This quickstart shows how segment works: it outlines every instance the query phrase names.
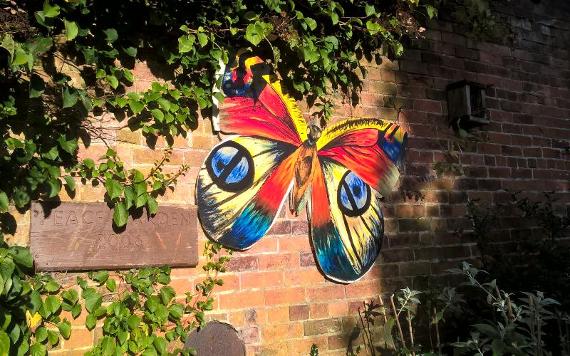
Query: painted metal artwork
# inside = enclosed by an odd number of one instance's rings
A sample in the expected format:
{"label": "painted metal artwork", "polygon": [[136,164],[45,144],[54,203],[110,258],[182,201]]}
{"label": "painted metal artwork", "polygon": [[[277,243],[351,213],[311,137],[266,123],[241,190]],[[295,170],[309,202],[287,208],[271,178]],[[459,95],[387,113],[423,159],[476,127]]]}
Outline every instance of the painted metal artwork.
{"label": "painted metal artwork", "polygon": [[336,123],[322,130],[317,126],[307,124],[294,100],[283,92],[280,83],[271,73],[270,67],[258,57],[242,56],[233,65],[229,65],[223,76],[222,88],[226,96],[221,113],[220,125],[222,132],[237,134],[216,145],[209,154],[199,173],[196,191],[199,216],[204,230],[209,237],[227,247],[238,250],[247,250],[268,232],[288,197],[290,210],[297,214],[307,207],[311,240],[317,264],[326,277],[336,282],[349,283],[361,278],[372,266],[380,251],[383,234],[383,216],[381,210],[381,198],[390,192],[399,177],[398,166],[403,159],[407,135],[399,125],[377,119],[350,119]]}

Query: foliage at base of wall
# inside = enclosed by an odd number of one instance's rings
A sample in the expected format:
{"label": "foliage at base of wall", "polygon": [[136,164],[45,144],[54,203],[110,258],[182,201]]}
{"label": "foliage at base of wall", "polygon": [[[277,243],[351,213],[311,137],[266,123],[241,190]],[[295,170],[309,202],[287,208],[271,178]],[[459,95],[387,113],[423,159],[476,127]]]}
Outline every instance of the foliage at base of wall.
{"label": "foliage at base of wall", "polygon": [[212,309],[213,303],[212,293],[216,287],[224,284],[218,273],[225,272],[225,265],[229,258],[220,245],[207,242],[205,248],[206,263],[203,268],[207,275],[196,287],[194,292],[188,291],[183,298],[177,297],[175,291],[170,285],[170,267],[158,267],[111,273],[106,271],[90,272],[87,279],[80,276],[67,285],[47,274],[40,274],[28,278],[32,264],[31,254],[25,248],[4,246],[0,248],[0,284],[3,288],[0,294],[0,303],[2,310],[0,314],[0,355],[26,355],[41,356],[60,343],[61,338],[68,339],[72,332],[70,318],[76,319],[83,313],[87,313],[85,326],[89,331],[100,325],[102,334],[88,355],[121,355],[125,354],[162,355],[192,354],[192,350],[182,349],[188,333],[195,328],[205,323],[205,312]]}
{"label": "foliage at base of wall", "polygon": [[[460,267],[449,271],[463,277],[463,282],[456,287],[446,287],[423,291],[412,290],[408,288],[402,289],[384,300],[381,295],[378,301],[364,302],[359,311],[359,323],[353,332],[347,351],[347,355],[356,355],[362,352],[371,355],[389,354],[404,355],[517,355],[535,356],[556,353],[568,354],[570,347],[568,328],[570,324],[569,314],[559,312],[559,302],[546,296],[541,292],[509,292],[499,287],[495,280],[481,283],[480,278],[487,279],[487,272],[478,269],[465,262]],[[351,345],[359,339],[363,342],[358,345]]]}

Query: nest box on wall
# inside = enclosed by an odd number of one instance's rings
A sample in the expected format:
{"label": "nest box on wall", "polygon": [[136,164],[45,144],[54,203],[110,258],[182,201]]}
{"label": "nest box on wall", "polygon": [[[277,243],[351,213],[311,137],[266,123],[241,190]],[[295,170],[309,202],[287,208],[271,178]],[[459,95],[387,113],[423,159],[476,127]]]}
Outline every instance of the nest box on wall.
{"label": "nest box on wall", "polygon": [[462,129],[467,131],[475,127],[490,123],[489,122],[485,100],[485,95],[486,87],[481,84],[464,80],[447,85],[446,89],[447,93],[448,112],[449,118],[449,123],[455,130]]}

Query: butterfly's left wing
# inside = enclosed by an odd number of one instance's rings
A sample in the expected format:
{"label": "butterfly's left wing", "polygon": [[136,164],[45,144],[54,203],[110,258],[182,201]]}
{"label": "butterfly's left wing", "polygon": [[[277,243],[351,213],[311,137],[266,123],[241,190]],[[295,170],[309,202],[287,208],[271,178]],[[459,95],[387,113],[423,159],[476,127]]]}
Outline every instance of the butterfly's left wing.
{"label": "butterfly's left wing", "polygon": [[290,188],[294,173],[294,167],[298,154],[295,147],[282,142],[259,138],[238,136],[220,143],[212,149],[199,173],[196,188],[196,198],[199,216],[203,229],[210,238],[230,248],[244,250],[249,248],[269,230],[280,210]]}
{"label": "butterfly's left wing", "polygon": [[311,229],[311,236],[317,262],[321,269],[330,279],[345,283],[350,283],[360,278],[370,269],[379,253],[381,247],[383,234],[383,216],[381,210],[381,198],[389,191],[397,180],[399,174],[396,166],[402,159],[406,139],[406,135],[398,126],[379,120],[348,120],[326,129],[317,144],[320,164],[313,174],[311,197],[311,201],[308,211]]}

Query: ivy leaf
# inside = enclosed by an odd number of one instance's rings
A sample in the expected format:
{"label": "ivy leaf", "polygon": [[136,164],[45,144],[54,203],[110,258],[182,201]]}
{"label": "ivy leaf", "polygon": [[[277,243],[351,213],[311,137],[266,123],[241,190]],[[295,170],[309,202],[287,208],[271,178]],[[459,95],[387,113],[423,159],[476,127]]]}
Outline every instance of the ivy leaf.
{"label": "ivy leaf", "polygon": [[261,21],[257,21],[249,24],[246,28],[245,39],[255,46],[256,46],[265,38],[271,33],[273,29],[273,24],[267,23]]}
{"label": "ivy leaf", "polygon": [[371,35],[375,35],[379,32],[384,32],[385,30],[383,26],[376,22],[371,20],[368,20],[366,23],[366,27],[370,34]]}
{"label": "ivy leaf", "polygon": [[132,57],[136,57],[137,53],[137,48],[133,47],[126,47],[128,48],[123,48],[123,50],[128,56]]}
{"label": "ivy leaf", "polygon": [[197,34],[198,41],[200,45],[200,47],[203,47],[207,45],[209,40],[208,37],[205,33],[200,32],[200,33]]}
{"label": "ivy leaf", "polygon": [[42,343],[47,339],[47,330],[45,327],[41,326],[36,329],[35,336],[36,341]]}
{"label": "ivy leaf", "polygon": [[106,287],[110,292],[114,292],[116,289],[116,280],[114,279],[108,279],[106,282]]}
{"label": "ivy leaf", "polygon": [[66,184],[67,188],[71,191],[75,191],[75,180],[70,176],[66,176],[64,177]]}
{"label": "ivy leaf", "polygon": [[107,179],[105,182],[105,187],[110,198],[112,200],[117,198],[120,197],[123,191],[121,184],[116,180],[111,178],[112,179]]}
{"label": "ivy leaf", "polygon": [[109,43],[111,43],[115,42],[118,38],[118,34],[115,28],[110,28],[103,31],[106,37],[106,41]]}
{"label": "ivy leaf", "polygon": [[67,140],[65,135],[60,135],[57,141],[58,141],[60,147],[66,152],[72,155],[75,153],[78,148],[78,145],[76,139]]}
{"label": "ivy leaf", "polygon": [[127,320],[127,323],[130,329],[133,330],[137,328],[138,327],[141,320],[141,318],[135,315],[130,315]]}
{"label": "ivy leaf", "polygon": [[78,96],[75,90],[71,90],[67,87],[66,86],[63,90],[62,94],[63,100],[63,108],[68,108],[72,107],[76,104],[78,100]]}
{"label": "ivy leaf", "polygon": [[73,289],[70,289],[63,292],[62,295],[63,300],[73,305],[74,304],[78,301],[78,293],[77,291]]}
{"label": "ivy leaf", "polygon": [[43,356],[47,355],[47,349],[45,345],[35,342],[30,348],[30,355],[33,356]]}
{"label": "ivy leaf", "polygon": [[57,326],[63,338],[67,340],[68,339],[69,339],[71,332],[71,326],[70,322],[66,319],[63,320],[63,321],[57,324]]}
{"label": "ivy leaf", "polygon": [[56,5],[51,6],[48,0],[46,0],[43,5],[43,10],[42,8],[43,15],[44,17],[49,18],[57,17],[60,13],[60,6]]}
{"label": "ivy leaf", "polygon": [[116,76],[112,75],[108,75],[106,78],[107,81],[112,88],[115,89],[118,87],[119,83],[119,82]]}
{"label": "ivy leaf", "polygon": [[48,330],[48,341],[51,346],[56,345],[59,341],[59,334],[56,332],[52,330]]}
{"label": "ivy leaf", "polygon": [[150,196],[148,196],[147,201],[147,206],[149,214],[154,215],[158,210],[158,204],[155,198]]}
{"label": "ivy leaf", "polygon": [[101,285],[107,281],[109,277],[109,273],[106,271],[96,271],[98,272],[94,272],[90,273],[89,277],[95,281],[100,285]]}
{"label": "ivy leaf", "polygon": [[427,4],[424,6],[426,7],[426,11],[428,15],[429,19],[433,19],[438,13],[437,9],[434,6]]}
{"label": "ivy leaf", "polygon": [[113,220],[116,225],[116,226],[121,227],[125,225],[126,225],[128,218],[128,213],[124,203],[123,202],[119,202],[119,203],[115,205],[113,216]]}
{"label": "ivy leaf", "polygon": [[304,20],[304,21],[312,32],[313,31],[317,28],[317,23],[313,18],[307,17]]}
{"label": "ivy leaf", "polygon": [[45,84],[42,78],[36,74],[32,74],[30,82],[29,97],[31,98],[35,98],[40,97],[43,93],[45,89]]}
{"label": "ivy leaf", "polygon": [[94,314],[89,314],[86,318],[86,320],[85,325],[88,330],[93,330],[96,325],[97,319]]}
{"label": "ivy leaf", "polygon": [[85,309],[90,313],[94,311],[96,309],[101,305],[102,299],[101,295],[93,288],[88,288],[83,291],[83,295],[82,295],[85,301]]}
{"label": "ivy leaf", "polygon": [[44,304],[45,309],[51,314],[55,314],[58,311],[61,306],[61,302],[58,297],[51,295],[45,299]]}
{"label": "ivy leaf", "polygon": [[376,14],[376,12],[375,8],[373,4],[366,4],[365,7],[365,13],[367,17],[371,16]]}
{"label": "ivy leaf", "polygon": [[76,38],[78,34],[79,30],[77,24],[73,21],[69,21],[65,19],[64,22],[67,40],[70,41]]}
{"label": "ivy leaf", "polygon": [[71,311],[71,313],[73,318],[76,319],[81,313],[82,309],[80,304],[75,304]]}
{"label": "ivy leaf", "polygon": [[151,112],[152,116],[158,121],[160,122],[163,121],[164,117],[164,113],[159,109],[152,109]]}
{"label": "ivy leaf", "polygon": [[49,191],[48,196],[50,198],[52,198],[58,195],[61,189],[61,183],[59,179],[52,179],[47,182],[49,187]]}
{"label": "ivy leaf", "polygon": [[173,288],[169,286],[165,286],[160,289],[160,297],[164,305],[168,305],[169,302],[174,298],[176,294]]}
{"label": "ivy leaf", "polygon": [[144,103],[139,100],[129,99],[128,101],[128,105],[131,111],[136,115],[140,113],[141,113],[144,108]]}
{"label": "ivy leaf", "polygon": [[52,280],[45,285],[45,290],[50,293],[52,293],[58,291],[60,288],[60,286],[56,281]]}
{"label": "ivy leaf", "polygon": [[7,195],[5,192],[1,191],[0,192],[0,213],[3,213],[8,211],[9,204],[9,200]]}
{"label": "ivy leaf", "polygon": [[186,53],[192,51],[194,47],[195,40],[195,36],[190,34],[191,35],[188,35],[182,36],[178,38],[178,45],[179,53]]}
{"label": "ivy leaf", "polygon": [[12,61],[16,48],[16,44],[11,35],[12,34],[6,34],[3,38],[1,44],[0,42],[0,47],[6,49],[10,55],[10,61]]}

